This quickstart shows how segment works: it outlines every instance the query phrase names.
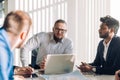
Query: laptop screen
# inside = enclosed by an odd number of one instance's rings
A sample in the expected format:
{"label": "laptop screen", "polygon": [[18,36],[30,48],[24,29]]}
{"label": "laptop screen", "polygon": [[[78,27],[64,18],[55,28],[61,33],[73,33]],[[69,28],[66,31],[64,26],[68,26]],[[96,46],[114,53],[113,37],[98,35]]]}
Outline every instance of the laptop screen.
{"label": "laptop screen", "polygon": [[74,64],[75,60],[75,55],[71,54],[53,54],[51,55],[47,55],[47,57],[45,65],[45,74],[59,74],[68,73],[72,71],[73,71]]}

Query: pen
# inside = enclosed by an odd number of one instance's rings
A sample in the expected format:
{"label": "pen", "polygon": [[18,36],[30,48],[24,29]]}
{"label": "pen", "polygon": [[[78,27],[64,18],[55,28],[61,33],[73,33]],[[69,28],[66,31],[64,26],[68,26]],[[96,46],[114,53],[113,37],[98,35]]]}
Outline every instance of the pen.
{"label": "pen", "polygon": [[33,72],[32,71],[33,75],[35,73],[44,72],[44,69],[40,69],[36,70]]}

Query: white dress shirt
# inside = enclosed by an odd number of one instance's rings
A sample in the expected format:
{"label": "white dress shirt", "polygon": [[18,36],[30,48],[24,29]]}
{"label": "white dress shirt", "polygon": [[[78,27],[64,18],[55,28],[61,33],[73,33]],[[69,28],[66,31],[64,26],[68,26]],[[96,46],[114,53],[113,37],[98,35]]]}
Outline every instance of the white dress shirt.
{"label": "white dress shirt", "polygon": [[111,40],[106,44],[104,39],[103,43],[104,47],[104,52],[103,55],[105,61],[106,59],[107,53]]}
{"label": "white dress shirt", "polygon": [[53,33],[51,32],[45,33],[47,32],[41,32],[35,35],[27,41],[27,42],[21,50],[21,54],[20,58],[21,56],[22,65],[24,66],[28,66],[28,55],[29,51],[33,51],[31,50],[38,48],[38,53],[36,63],[37,64],[38,64],[39,66],[40,62],[44,59],[42,58],[48,54],[68,54],[73,53],[73,47],[72,42],[71,40],[67,38],[63,38],[61,42],[57,42],[57,44],[53,38]]}

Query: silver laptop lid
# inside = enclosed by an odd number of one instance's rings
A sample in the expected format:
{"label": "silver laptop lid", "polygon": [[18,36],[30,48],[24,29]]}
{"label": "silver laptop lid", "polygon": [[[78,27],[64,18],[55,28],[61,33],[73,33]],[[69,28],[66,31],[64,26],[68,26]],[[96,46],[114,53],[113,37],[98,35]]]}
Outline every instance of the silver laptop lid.
{"label": "silver laptop lid", "polygon": [[45,67],[45,74],[59,74],[68,73],[72,71],[73,71],[74,64],[75,60],[75,55],[71,54],[53,54],[51,55],[47,55],[47,57]]}

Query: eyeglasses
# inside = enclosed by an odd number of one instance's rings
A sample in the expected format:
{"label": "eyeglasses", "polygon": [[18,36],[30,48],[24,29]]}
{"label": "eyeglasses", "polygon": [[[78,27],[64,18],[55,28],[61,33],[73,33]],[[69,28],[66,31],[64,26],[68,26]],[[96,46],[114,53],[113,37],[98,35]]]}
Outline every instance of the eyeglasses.
{"label": "eyeglasses", "polygon": [[55,28],[56,33],[57,32],[61,31],[61,33],[66,33],[68,31],[64,29]]}

